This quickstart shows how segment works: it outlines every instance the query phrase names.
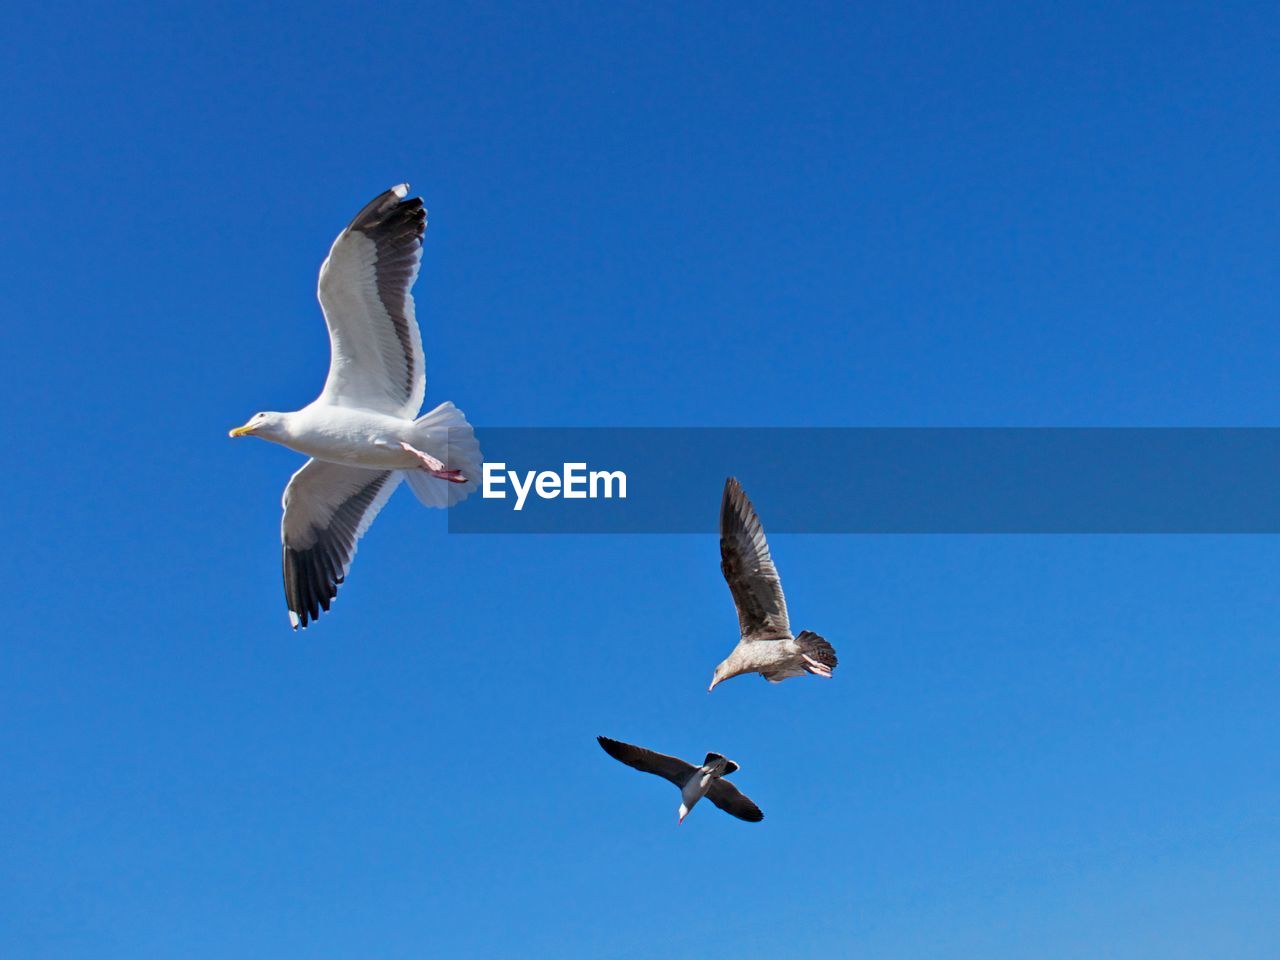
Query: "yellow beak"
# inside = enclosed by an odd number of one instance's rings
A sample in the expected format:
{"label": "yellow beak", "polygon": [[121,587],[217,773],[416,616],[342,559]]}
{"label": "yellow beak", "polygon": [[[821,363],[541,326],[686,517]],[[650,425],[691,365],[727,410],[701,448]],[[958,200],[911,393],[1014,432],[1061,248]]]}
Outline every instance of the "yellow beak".
{"label": "yellow beak", "polygon": [[249,423],[235,428],[229,431],[229,437],[236,438],[248,435],[252,433],[252,427]]}

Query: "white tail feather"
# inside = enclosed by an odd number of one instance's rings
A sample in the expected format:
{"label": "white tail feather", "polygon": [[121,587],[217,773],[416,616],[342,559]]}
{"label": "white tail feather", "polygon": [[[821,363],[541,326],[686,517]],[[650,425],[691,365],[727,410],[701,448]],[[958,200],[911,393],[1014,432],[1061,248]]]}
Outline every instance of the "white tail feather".
{"label": "white tail feather", "polygon": [[446,401],[416,420],[413,446],[444,462],[447,468],[460,470],[467,482],[457,483],[431,476],[422,470],[403,471],[406,480],[416,496],[425,506],[445,508],[462,500],[479,486],[483,459],[478,442],[464,414],[452,402]]}

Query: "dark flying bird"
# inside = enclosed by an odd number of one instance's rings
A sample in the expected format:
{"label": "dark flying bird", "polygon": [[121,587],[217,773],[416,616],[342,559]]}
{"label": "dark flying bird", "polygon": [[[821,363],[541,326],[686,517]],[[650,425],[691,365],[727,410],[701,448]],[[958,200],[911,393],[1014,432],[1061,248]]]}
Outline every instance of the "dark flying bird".
{"label": "dark flying bird", "polygon": [[750,822],[760,822],[764,815],[757,806],[724,777],[737,771],[740,766],[718,754],[708,753],[702,765],[696,766],[677,758],[657,753],[648,749],[600,736],[597,741],[609,755],[635,769],[662,777],[681,789],[681,802],[678,812],[680,824],[695,804],[704,796],[722,810],[739,819]]}
{"label": "dark flying bird", "polygon": [[723,680],[746,673],[758,673],[771,683],[808,674],[830,679],[838,662],[834,649],[822,636],[807,630],[794,637],[791,632],[787,608],[778,573],[772,561],[762,527],[753,507],[737,480],[731,477],[725,481],[720,518],[721,569],[734,600],[740,624],[740,640],[729,656],[716,667],[709,691]]}

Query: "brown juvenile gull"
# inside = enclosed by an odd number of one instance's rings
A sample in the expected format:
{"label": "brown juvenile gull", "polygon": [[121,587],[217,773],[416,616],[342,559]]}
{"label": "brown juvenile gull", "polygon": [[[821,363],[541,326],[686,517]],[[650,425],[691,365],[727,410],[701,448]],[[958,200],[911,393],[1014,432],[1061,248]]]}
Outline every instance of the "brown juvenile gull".
{"label": "brown juvenile gull", "polygon": [[326,612],[350,568],[358,541],[403,478],[424,505],[445,508],[459,501],[478,485],[481,461],[479,446],[463,413],[448,401],[419,417],[426,386],[423,352],[411,289],[419,270],[426,216],[421,198],[407,199],[408,184],[399,184],[370,201],[336,239],[320,270],[318,295],[329,333],[332,363],[320,397],[300,410],[288,413],[260,412],[229,436],[257,436],[311,457],[291,478],[284,493],[282,527],[284,588],[291,623],[296,630]]}
{"label": "brown juvenile gull", "polygon": [[757,806],[731,783],[722,778],[739,770],[739,765],[716,753],[708,753],[703,763],[699,766],[637,746],[600,736],[596,739],[609,755],[635,769],[665,778],[681,790],[681,803],[677,813],[681,824],[689,812],[704,795],[722,810],[739,819],[750,822],[760,822],[764,815]]}
{"label": "brown juvenile gull", "polygon": [[729,656],[716,667],[709,691],[723,680],[746,673],[759,673],[771,683],[808,673],[830,679],[838,661],[834,649],[822,636],[807,630],[794,637],[791,632],[787,608],[777,571],[772,561],[762,527],[753,507],[735,477],[726,479],[722,500],[720,523],[721,568],[734,600],[740,624],[740,640]]}

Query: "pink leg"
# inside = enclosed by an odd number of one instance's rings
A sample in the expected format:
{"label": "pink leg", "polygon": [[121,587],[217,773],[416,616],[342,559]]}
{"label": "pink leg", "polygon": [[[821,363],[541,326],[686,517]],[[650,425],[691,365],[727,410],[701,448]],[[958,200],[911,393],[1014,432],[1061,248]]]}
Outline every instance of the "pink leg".
{"label": "pink leg", "polygon": [[403,450],[413,455],[419,460],[421,468],[432,476],[456,483],[464,483],[468,480],[462,475],[460,470],[454,469],[446,469],[443,462],[413,447],[402,441],[401,446]]}
{"label": "pink leg", "polygon": [[811,673],[818,676],[829,679],[833,676],[830,668],[824,664],[802,653],[802,657],[806,663]]}

